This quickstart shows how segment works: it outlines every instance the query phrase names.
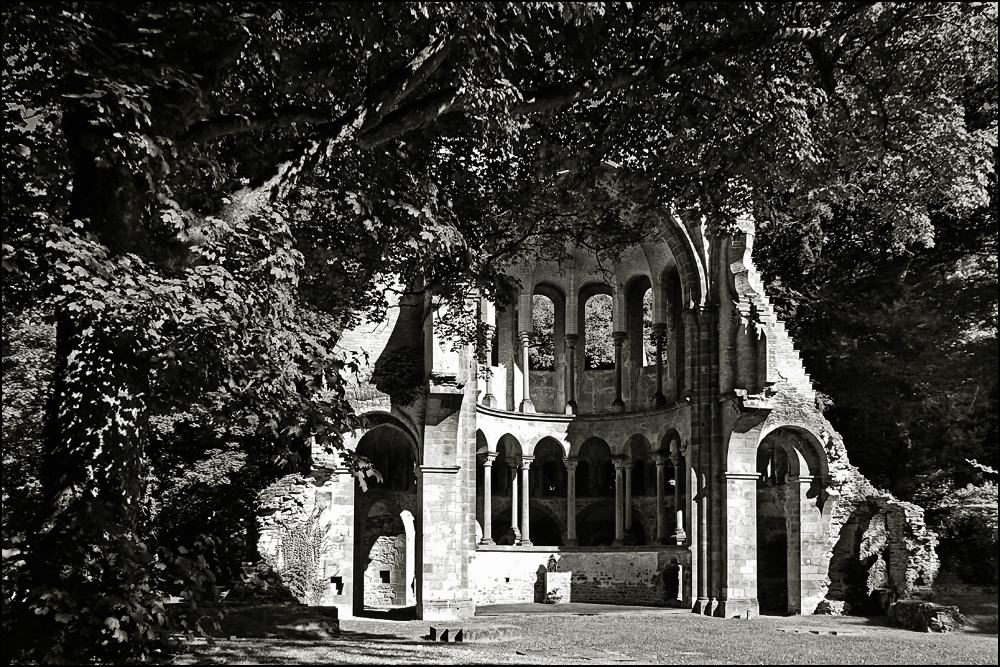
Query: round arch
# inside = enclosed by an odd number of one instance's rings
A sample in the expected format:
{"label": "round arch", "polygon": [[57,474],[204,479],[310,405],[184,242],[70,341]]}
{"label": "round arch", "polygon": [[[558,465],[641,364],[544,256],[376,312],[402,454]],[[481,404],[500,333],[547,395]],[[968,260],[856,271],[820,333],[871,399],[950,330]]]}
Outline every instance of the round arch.
{"label": "round arch", "polygon": [[398,431],[406,437],[411,445],[414,457],[419,458],[418,438],[414,427],[394,414],[382,411],[374,411],[363,414],[360,419],[362,426],[353,433],[351,438],[345,437],[345,445],[352,439],[356,448],[368,433],[380,427],[390,428]]}
{"label": "round arch", "polygon": [[680,280],[681,293],[684,305],[688,307],[702,305],[708,292],[707,285],[706,268],[694,241],[683,222],[675,213],[663,209],[657,226],[675,261]]}

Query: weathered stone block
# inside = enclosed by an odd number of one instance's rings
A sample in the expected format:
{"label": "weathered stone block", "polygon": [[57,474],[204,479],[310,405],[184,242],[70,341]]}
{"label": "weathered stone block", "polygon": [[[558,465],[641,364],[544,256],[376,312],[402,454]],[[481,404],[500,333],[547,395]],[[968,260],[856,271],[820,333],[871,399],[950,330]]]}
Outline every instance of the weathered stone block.
{"label": "weathered stone block", "polygon": [[955,628],[966,624],[966,620],[957,606],[947,606],[921,600],[901,600],[890,606],[888,614],[890,624],[896,627],[924,632],[948,632]]}

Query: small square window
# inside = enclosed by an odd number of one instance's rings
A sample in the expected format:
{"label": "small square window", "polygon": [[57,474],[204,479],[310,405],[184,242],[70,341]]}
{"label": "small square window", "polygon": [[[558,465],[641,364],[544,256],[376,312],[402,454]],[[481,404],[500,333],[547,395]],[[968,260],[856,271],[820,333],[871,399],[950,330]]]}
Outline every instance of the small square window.
{"label": "small square window", "polygon": [[390,570],[380,570],[380,582],[386,584],[391,583]]}

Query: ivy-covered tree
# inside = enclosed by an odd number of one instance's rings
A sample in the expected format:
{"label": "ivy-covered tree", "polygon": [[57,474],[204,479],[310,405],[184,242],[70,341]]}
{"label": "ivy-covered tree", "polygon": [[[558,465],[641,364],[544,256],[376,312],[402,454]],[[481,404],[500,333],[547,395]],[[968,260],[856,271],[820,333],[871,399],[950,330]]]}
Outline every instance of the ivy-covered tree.
{"label": "ivy-covered tree", "polygon": [[[5,11],[4,306],[17,309],[44,300],[56,323],[56,367],[45,425],[41,498],[45,509],[15,556],[24,561],[24,577],[5,605],[5,649],[22,658],[52,660],[145,658],[164,625],[146,574],[160,563],[141,533],[142,483],[151,418],[197,400],[214,403],[272,445],[293,450],[309,437],[334,448],[352,416],[338,379],[350,362],[331,353],[338,331],[361,313],[376,315],[386,306],[374,284],[381,280],[461,304],[473,285],[497,297],[498,269],[524,252],[552,256],[568,237],[600,253],[647,234],[652,211],[664,206],[702,216],[708,236],[724,230],[737,213],[766,209],[794,219],[852,203],[886,222],[875,240],[893,248],[930,232],[934,205],[963,213],[983,204],[996,128],[967,125],[961,101],[966,66],[995,47],[995,8],[955,3],[631,3],[612,5],[573,3],[184,3],[39,5],[19,3]],[[323,331],[298,326],[314,310],[331,319]]]}

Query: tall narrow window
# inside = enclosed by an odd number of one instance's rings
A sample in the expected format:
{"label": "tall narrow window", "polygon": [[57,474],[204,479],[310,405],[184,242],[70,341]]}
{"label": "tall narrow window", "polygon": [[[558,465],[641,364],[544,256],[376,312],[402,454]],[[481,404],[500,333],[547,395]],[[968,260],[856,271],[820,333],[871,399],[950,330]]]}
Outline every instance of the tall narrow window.
{"label": "tall narrow window", "polygon": [[530,369],[538,371],[550,371],[555,369],[554,348],[555,308],[552,300],[547,296],[540,294],[534,294],[532,298],[533,328],[532,343],[530,351]]}
{"label": "tall narrow window", "polygon": [[612,297],[607,294],[596,294],[587,300],[585,307],[586,342],[585,357],[585,369],[592,370],[606,370],[615,368],[614,344],[612,336],[613,316],[613,304]]}

